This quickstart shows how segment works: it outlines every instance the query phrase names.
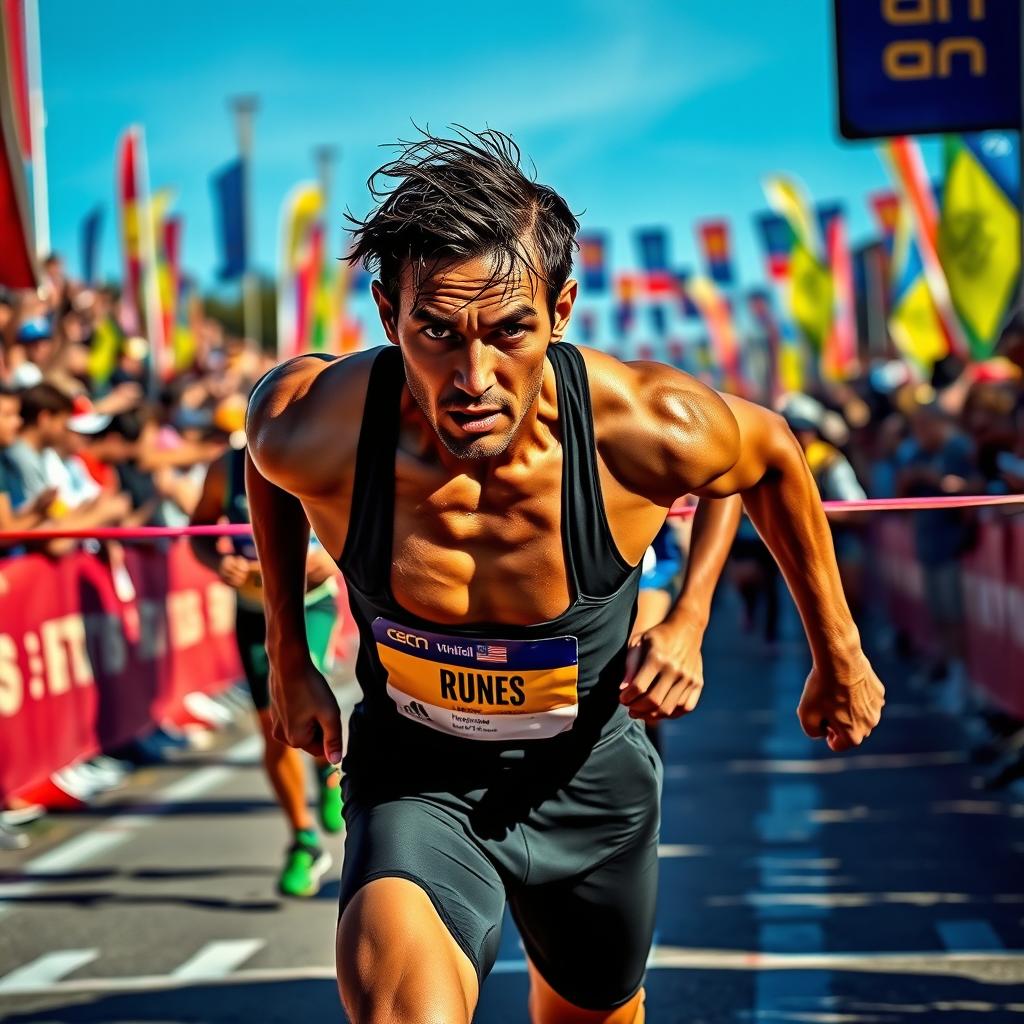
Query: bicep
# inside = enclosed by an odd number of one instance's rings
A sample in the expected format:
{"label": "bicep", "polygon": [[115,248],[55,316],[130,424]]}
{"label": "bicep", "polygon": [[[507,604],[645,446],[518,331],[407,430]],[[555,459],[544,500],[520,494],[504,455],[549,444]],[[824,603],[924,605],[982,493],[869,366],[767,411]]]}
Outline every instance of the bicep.
{"label": "bicep", "polygon": [[770,472],[795,454],[798,444],[782,417],[768,409],[732,395],[722,394],[722,398],[732,414],[736,432],[733,438],[718,441],[718,447],[727,449],[734,456],[730,465],[704,484],[693,489],[700,496],[722,498],[743,492],[757,485]]}

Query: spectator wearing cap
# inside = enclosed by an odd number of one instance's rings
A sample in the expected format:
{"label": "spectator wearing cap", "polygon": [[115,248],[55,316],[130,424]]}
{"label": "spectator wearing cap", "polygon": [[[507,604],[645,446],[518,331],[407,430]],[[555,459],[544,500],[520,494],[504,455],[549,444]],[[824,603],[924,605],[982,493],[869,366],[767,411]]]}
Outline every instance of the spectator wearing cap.
{"label": "spectator wearing cap", "polygon": [[24,360],[14,367],[11,377],[11,385],[17,388],[30,388],[42,382],[44,375],[44,370],[48,365],[54,352],[53,332],[47,319],[40,317],[24,322],[19,328],[16,335],[16,343],[23,349]]}
{"label": "spectator wearing cap", "polygon": [[[781,412],[802,447],[810,469],[823,501],[863,501],[866,494],[851,464],[839,447],[848,441],[849,433],[845,420],[837,413],[826,409],[820,402],[808,395],[797,393],[786,397],[781,404]],[[852,609],[857,613],[862,605],[864,548],[860,530],[863,513],[831,509],[828,514],[843,587]]]}

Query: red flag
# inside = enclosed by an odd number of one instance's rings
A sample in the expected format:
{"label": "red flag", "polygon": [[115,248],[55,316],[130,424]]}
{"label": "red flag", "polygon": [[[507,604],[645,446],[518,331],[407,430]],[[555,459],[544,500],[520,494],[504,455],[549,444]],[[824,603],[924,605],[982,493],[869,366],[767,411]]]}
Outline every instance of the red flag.
{"label": "red flag", "polygon": [[888,240],[894,237],[898,225],[900,209],[900,200],[897,193],[891,191],[875,192],[869,196],[869,202],[881,232],[884,239]]}
{"label": "red flag", "polygon": [[825,343],[822,369],[826,376],[832,379],[846,379],[854,373],[857,361],[854,287],[852,261],[846,235],[845,218],[841,213],[830,219],[826,231],[826,249],[833,280],[833,315],[832,326]]}
{"label": "red flag", "polygon": [[127,323],[123,325],[127,333],[137,333],[141,328],[140,310],[141,306],[142,257],[141,232],[142,228],[138,181],[138,130],[134,127],[128,129],[122,136],[118,146],[116,192],[118,200],[124,267],[122,298]]}
{"label": "red flag", "polygon": [[0,90],[0,222],[0,283],[13,288],[34,288],[37,282],[37,269],[35,265],[27,185],[23,162],[29,137],[28,128],[27,84],[25,73],[24,35],[20,4],[12,6],[10,0],[5,0],[2,25],[3,45],[0,49],[0,57],[3,86]]}

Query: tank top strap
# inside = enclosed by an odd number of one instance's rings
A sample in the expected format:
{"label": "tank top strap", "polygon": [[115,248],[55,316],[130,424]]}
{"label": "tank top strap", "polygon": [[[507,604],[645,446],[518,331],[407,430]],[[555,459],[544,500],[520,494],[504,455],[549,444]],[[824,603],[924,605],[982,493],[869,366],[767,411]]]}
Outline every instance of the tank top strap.
{"label": "tank top strap", "polygon": [[570,567],[578,594],[589,597],[604,597],[616,591],[633,568],[623,558],[612,536],[605,509],[599,474],[589,381],[583,356],[572,343],[560,342],[549,346],[548,356],[555,370],[564,459],[562,513],[567,519],[568,530],[562,529],[569,548]]}
{"label": "tank top strap", "polygon": [[400,349],[389,345],[381,350],[374,360],[369,375],[357,451],[349,525],[345,544],[338,562],[344,576],[366,594],[380,595],[388,592],[394,515],[395,459],[400,428],[400,404],[404,373]]}

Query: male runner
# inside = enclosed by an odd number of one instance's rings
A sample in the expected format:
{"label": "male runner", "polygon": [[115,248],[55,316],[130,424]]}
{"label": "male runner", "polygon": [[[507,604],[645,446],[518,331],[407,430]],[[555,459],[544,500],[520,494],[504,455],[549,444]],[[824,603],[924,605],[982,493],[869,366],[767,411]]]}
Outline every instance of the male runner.
{"label": "male runner", "polygon": [[[193,536],[191,546],[198,560],[217,573],[222,581],[236,590],[236,635],[240,656],[264,740],[264,769],[277,799],[289,823],[293,838],[278,878],[278,891],[290,897],[311,897],[318,892],[321,878],[331,867],[331,855],[321,847],[307,801],[305,767],[301,753],[275,738],[271,729],[268,661],[265,645],[266,626],[259,566],[251,539],[238,537],[229,552],[219,550],[216,537]],[[336,615],[336,566],[320,545],[311,544],[305,559],[305,623],[310,655],[318,671],[322,671]],[[192,524],[213,524],[223,520],[234,523],[249,522],[244,483],[245,449],[230,449],[207,470],[200,498],[191,518]],[[322,828],[329,833],[338,833],[343,827],[339,778],[321,751],[315,767],[319,781],[319,814]]]}
{"label": "male runner", "polygon": [[352,1022],[469,1021],[495,955],[507,900],[529,957],[533,1022],[642,1022],[642,977],[652,933],[656,891],[660,765],[636,718],[676,713],[687,698],[673,663],[672,627],[663,624],[645,635],[622,690],[642,557],[679,495],[739,495],[780,563],[805,623],[814,661],[798,711],[804,729],[838,752],[860,744],[879,721],[884,691],[864,654],[840,587],[828,526],[799,445],[776,413],[709,389],[667,365],[619,360],[562,342],[578,289],[569,277],[578,223],[560,195],[522,175],[515,143],[498,132],[461,133],[452,140],[423,136],[378,173],[395,184],[370,188],[382,202],[356,230],[352,256],[380,272],[372,288],[389,345],[336,360],[302,356],[275,369],[256,387],[249,406],[247,488],[265,588],[275,735],[293,745],[340,760],[342,733],[337,704],[306,651],[302,605],[307,520],[343,570],[361,639],[357,671],[365,697],[351,719],[345,766],[346,845],[337,951],[340,994]]}

